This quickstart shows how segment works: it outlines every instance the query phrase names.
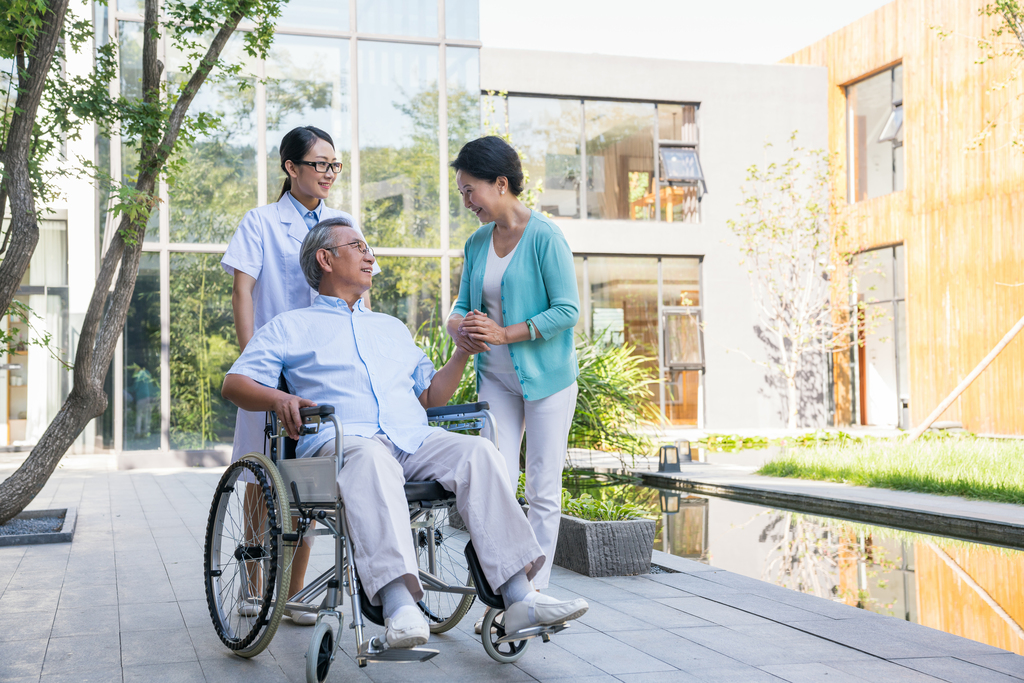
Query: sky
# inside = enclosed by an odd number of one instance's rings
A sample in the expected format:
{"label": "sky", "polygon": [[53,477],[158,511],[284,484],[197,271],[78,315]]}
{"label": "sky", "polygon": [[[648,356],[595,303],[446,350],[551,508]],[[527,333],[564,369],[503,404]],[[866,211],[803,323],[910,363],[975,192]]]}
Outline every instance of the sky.
{"label": "sky", "polygon": [[703,61],[743,63],[774,63],[884,5],[891,0],[480,0],[480,39],[485,46]]}

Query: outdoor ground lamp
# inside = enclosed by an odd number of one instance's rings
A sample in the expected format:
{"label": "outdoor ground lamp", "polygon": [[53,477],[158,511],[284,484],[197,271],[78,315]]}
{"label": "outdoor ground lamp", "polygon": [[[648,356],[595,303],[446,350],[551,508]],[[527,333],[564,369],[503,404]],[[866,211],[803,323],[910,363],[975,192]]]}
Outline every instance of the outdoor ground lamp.
{"label": "outdoor ground lamp", "polygon": [[679,455],[679,450],[677,446],[667,444],[660,447],[659,452],[659,459],[658,472],[680,472]]}
{"label": "outdoor ground lamp", "polygon": [[664,514],[675,514],[679,512],[680,508],[680,498],[679,494],[663,490],[659,492],[661,512]]}
{"label": "outdoor ground lamp", "polygon": [[680,440],[675,442],[681,462],[690,462],[693,460],[690,442],[686,440]]}

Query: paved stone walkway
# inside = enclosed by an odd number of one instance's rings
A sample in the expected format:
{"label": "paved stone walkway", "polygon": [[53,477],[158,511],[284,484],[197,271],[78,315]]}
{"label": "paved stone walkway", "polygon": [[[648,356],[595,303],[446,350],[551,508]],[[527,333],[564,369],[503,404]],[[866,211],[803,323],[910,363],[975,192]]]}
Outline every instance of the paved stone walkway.
{"label": "paved stone walkway", "polygon": [[[940,681],[976,683],[1024,679],[1024,658],[977,642],[806,595],[693,562],[674,559],[678,573],[604,579],[587,578],[555,567],[550,592],[560,597],[585,596],[591,603],[590,613],[547,645],[535,641],[515,665],[499,665],[488,658],[472,630],[479,606],[451,633],[430,639],[441,654],[426,664],[372,664],[360,670],[351,658],[354,644],[348,629],[330,681],[580,681],[673,682],[696,681]],[[111,471],[88,460],[69,458],[31,507],[77,506],[78,527],[73,544],[0,548],[0,682],[76,682],[301,681],[310,630],[284,622],[268,651],[249,661],[231,655],[216,639],[206,607],[201,576],[201,547],[212,491],[221,469]],[[319,541],[309,571],[320,572],[331,562],[330,543]],[[0,478],[11,470],[0,466]]]}

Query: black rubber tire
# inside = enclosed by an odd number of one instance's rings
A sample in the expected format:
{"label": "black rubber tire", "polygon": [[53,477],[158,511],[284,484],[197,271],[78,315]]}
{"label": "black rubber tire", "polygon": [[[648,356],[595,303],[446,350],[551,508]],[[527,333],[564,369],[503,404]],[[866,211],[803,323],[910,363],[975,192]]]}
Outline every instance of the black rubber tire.
{"label": "black rubber tire", "polygon": [[[263,651],[270,643],[282,618],[287,597],[283,589],[290,581],[292,548],[280,536],[291,532],[289,502],[280,474],[270,460],[261,453],[250,453],[229,466],[217,485],[211,507],[206,533],[204,553],[204,581],[209,611],[218,636],[226,646],[240,656],[251,657]],[[245,512],[247,489],[256,491],[257,499],[249,502],[265,521],[253,528]],[[243,589],[249,584],[251,574],[257,574],[262,584],[260,594],[247,599],[242,596]],[[245,478],[256,484],[251,489]]]}
{"label": "black rubber tire", "polygon": [[322,619],[315,627],[306,655],[306,683],[322,683],[327,679],[336,645],[336,634],[333,624],[327,619]]}
{"label": "black rubber tire", "polygon": [[[499,663],[511,663],[516,661],[524,655],[530,641],[526,640],[509,642],[498,644],[497,640],[505,636],[505,631],[499,618],[504,612],[492,608],[488,610],[484,617],[481,632],[481,639],[485,650],[490,657]],[[493,628],[495,632],[491,633]]]}

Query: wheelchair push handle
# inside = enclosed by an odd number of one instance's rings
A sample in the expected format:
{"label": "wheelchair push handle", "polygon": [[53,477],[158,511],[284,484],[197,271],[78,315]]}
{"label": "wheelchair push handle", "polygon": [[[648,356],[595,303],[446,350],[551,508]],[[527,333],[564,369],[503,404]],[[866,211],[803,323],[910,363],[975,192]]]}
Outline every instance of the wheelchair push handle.
{"label": "wheelchair push handle", "polygon": [[300,408],[300,415],[303,419],[317,416],[322,417],[326,417],[335,413],[335,408],[331,405],[322,405],[318,406]]}

